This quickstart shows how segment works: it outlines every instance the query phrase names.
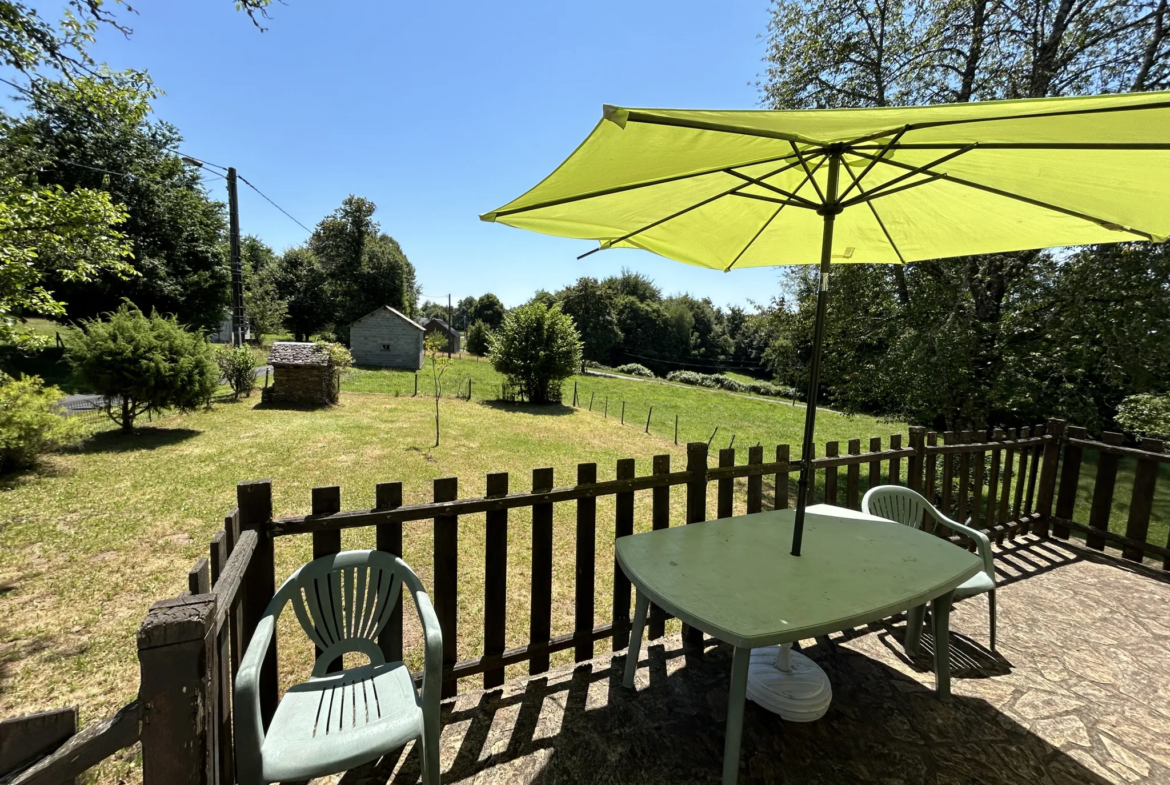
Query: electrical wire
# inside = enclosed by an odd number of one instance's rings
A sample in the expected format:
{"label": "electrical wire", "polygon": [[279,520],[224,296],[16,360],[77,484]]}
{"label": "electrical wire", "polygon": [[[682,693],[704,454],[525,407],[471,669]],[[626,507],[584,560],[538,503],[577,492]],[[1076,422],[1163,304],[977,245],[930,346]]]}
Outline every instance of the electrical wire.
{"label": "electrical wire", "polygon": [[312,230],[310,229],[277,204],[270,198],[262,192],[245,178],[237,173],[237,177],[291,220],[307,232],[312,233]]}
{"label": "electrical wire", "polygon": [[210,162],[192,155],[183,152],[175,149],[171,149],[167,152],[171,152],[182,157],[196,161],[202,165],[215,167],[227,171],[228,167]]}
{"label": "electrical wire", "polygon": [[[136,178],[140,180],[152,181],[172,187],[180,187],[185,188],[186,186],[182,184],[165,181],[160,178],[125,172],[120,172],[74,161],[49,157],[51,158],[46,159],[56,163],[73,166],[98,172],[128,178]],[[225,177],[217,172],[209,172],[207,173],[226,179]]]}

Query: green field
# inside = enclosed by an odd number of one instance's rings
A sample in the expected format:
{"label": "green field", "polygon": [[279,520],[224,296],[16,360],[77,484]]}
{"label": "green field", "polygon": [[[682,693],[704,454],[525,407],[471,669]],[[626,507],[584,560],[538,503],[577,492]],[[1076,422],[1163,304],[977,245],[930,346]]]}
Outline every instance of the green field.
{"label": "green field", "polygon": [[[734,435],[736,446],[790,444],[796,455],[805,412],[803,404],[783,399],[731,394],[720,390],[672,384],[656,380],[589,375],[575,375],[564,385],[564,404],[571,404],[576,384],[578,407],[606,419],[624,420],[626,427],[645,431],[649,416],[649,433],[673,440],[676,415],[678,419],[678,443],[710,440],[712,450],[729,446]],[[486,361],[454,360],[442,380],[443,395],[465,395],[470,381],[472,400],[498,400],[502,378]],[[869,416],[848,416],[824,413],[818,416],[817,442],[861,438],[867,447],[869,437],[906,431],[905,423],[888,422]],[[341,383],[345,391],[413,396],[415,388],[415,372],[383,369],[355,368]],[[434,386],[429,365],[417,374],[419,396],[433,395]]]}

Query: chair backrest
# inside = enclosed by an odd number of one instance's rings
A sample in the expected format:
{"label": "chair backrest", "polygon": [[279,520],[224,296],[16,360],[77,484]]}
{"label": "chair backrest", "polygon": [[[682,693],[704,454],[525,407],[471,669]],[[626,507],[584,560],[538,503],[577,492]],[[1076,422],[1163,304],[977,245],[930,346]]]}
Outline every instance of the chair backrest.
{"label": "chair backrest", "polygon": [[864,495],[862,502],[862,510],[868,514],[882,517],[915,528],[922,528],[925,514],[934,517],[935,510],[926,498],[912,490],[901,486],[885,485],[872,488]]}
{"label": "chair backrest", "polygon": [[420,586],[417,577],[402,560],[384,552],[364,550],[343,552],[322,557],[303,566],[291,575],[280,591],[292,605],[303,630],[322,652],[315,664],[312,675],[316,677],[324,675],[329,664],[345,653],[362,652],[376,665],[385,661],[377,641],[400,597],[404,580],[412,587]]}

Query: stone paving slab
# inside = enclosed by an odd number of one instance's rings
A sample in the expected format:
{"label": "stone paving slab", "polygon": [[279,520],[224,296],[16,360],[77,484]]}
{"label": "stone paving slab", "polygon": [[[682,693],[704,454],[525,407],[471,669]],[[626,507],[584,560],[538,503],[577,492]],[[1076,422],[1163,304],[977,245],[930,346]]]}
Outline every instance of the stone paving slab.
{"label": "stone paving slab", "polygon": [[[740,783],[928,785],[1088,785],[1170,782],[1170,584],[1145,570],[1062,543],[1024,537],[999,549],[999,651],[987,650],[987,599],[978,597],[959,603],[952,616],[953,701],[944,705],[933,696],[932,641],[925,634],[922,658],[907,662],[899,644],[905,625],[900,619],[804,643],[804,651],[830,673],[834,702],[823,720],[807,724],[786,723],[749,702],[746,711]],[[731,650],[710,643],[701,651],[684,647],[678,637],[668,637],[645,646],[634,693],[620,687],[625,654],[506,684],[500,691],[466,693],[444,705],[443,783],[630,785],[645,783],[719,783]],[[313,785],[403,785],[419,781],[417,751],[407,751],[346,775],[319,779]]]}

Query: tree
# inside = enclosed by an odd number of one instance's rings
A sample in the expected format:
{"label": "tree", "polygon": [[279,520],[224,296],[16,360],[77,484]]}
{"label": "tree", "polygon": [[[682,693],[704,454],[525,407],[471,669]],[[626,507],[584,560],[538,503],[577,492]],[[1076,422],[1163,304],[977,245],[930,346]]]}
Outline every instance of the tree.
{"label": "tree", "polygon": [[469,353],[479,356],[486,356],[490,350],[490,344],[491,332],[483,321],[475,321],[467,328],[465,348]]}
{"label": "tree", "polygon": [[398,243],[391,237],[380,232],[380,226],[373,218],[377,206],[369,200],[350,194],[337,210],[319,222],[308,242],[308,248],[316,255],[329,283],[323,293],[319,292],[327,301],[335,331],[345,333],[350,323],[381,306],[387,305],[413,317],[419,293],[414,270]]}
{"label": "tree", "polygon": [[468,296],[458,301],[454,309],[453,322],[452,326],[459,330],[467,330],[473,321],[472,316],[476,303],[476,298]]}
{"label": "tree", "polygon": [[620,275],[607,278],[601,281],[601,286],[606,289],[615,297],[629,296],[643,302],[659,302],[662,298],[661,290],[655,285],[653,281],[643,274],[623,268]]}
{"label": "tree", "polygon": [[666,311],[660,303],[652,301],[643,301],[631,296],[620,296],[615,300],[614,308],[618,326],[623,336],[622,342],[615,350],[614,364],[621,364],[617,361],[636,361],[647,366],[659,375],[663,375],[672,367],[658,360],[676,360],[680,355],[681,350],[676,332]]}
{"label": "tree", "polygon": [[435,431],[436,437],[434,446],[438,447],[440,443],[440,416],[441,378],[452,363],[451,359],[444,355],[447,351],[447,341],[440,333],[428,333],[424,340],[424,347],[431,366],[435,407]]}
{"label": "tree", "polygon": [[475,305],[470,314],[471,321],[483,321],[490,330],[497,330],[502,325],[506,311],[502,303],[496,295],[487,293],[477,299]]}
{"label": "tree", "polygon": [[328,281],[326,273],[313,252],[307,248],[296,248],[286,251],[278,260],[274,277],[274,284],[277,295],[286,304],[286,323],[298,341],[304,341],[330,323],[331,311],[328,301],[324,294]]}
{"label": "tree", "polygon": [[583,347],[582,354],[583,361],[607,362],[612,350],[623,339],[613,307],[613,297],[595,278],[582,277],[573,285],[562,290],[557,295],[563,311],[571,317],[581,337]]}
{"label": "tree", "polygon": [[107,415],[127,432],[132,430],[137,417],[144,413],[168,408],[189,411],[209,402],[218,385],[219,370],[212,358],[211,346],[203,336],[185,330],[173,317],[165,318],[153,312],[148,318],[130,303],[125,303],[105,320],[89,320],[83,323],[83,330],[71,334],[67,344],[67,357],[77,373],[92,390],[105,398]]}
{"label": "tree", "polygon": [[174,150],[183,140],[175,126],[151,119],[150,99],[157,93],[145,75],[104,73],[63,82],[44,82],[40,89],[26,99],[28,114],[12,122],[0,143],[2,156],[25,155],[39,166],[23,175],[28,186],[59,186],[66,194],[78,191],[104,191],[125,210],[126,219],[119,228],[132,248],[134,276],[104,270],[84,282],[66,276],[49,276],[48,285],[66,305],[66,315],[73,320],[91,318],[115,308],[127,298],[144,310],[176,315],[182,323],[208,330],[220,324],[229,299],[230,277],[225,250],[226,226],[223,204],[210,199],[204,189],[199,170],[187,166]]}
{"label": "tree", "polygon": [[254,338],[258,340],[265,334],[282,333],[287,315],[287,304],[280,296],[277,283],[279,262],[277,257],[270,247],[255,236],[250,235],[241,239],[241,262],[244,286],[244,308],[249,327]]}
{"label": "tree", "polygon": [[541,303],[532,303],[515,309],[507,314],[492,344],[491,359],[494,369],[508,378],[509,383],[518,386],[530,403],[543,404],[560,401],[562,382],[573,375],[580,363],[581,341],[572,319],[557,306],[550,308]]}

